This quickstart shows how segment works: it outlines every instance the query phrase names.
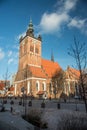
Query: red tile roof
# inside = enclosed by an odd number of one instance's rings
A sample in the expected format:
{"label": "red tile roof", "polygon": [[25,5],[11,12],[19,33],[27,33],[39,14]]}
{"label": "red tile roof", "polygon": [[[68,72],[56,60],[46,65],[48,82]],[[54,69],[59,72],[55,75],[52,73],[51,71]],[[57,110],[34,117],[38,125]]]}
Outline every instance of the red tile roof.
{"label": "red tile roof", "polygon": [[33,77],[34,76],[40,78],[47,78],[47,77],[44,72],[42,68],[33,66],[29,66],[29,70],[31,71]]}
{"label": "red tile roof", "polygon": [[41,78],[52,78],[55,74],[57,72],[61,70],[61,68],[57,62],[53,62],[49,60],[42,59],[41,69],[40,67],[33,66],[29,66],[29,69],[32,74],[32,76],[38,77]]}
{"label": "red tile roof", "polygon": [[[74,78],[79,79],[80,75],[80,74],[79,70],[69,67],[68,67],[66,72],[66,76],[70,76],[69,77],[70,78]],[[67,77],[67,78],[68,78],[68,77]]]}
{"label": "red tile roof", "polygon": [[5,85],[2,81],[0,84],[0,90],[3,90],[5,86]]}
{"label": "red tile roof", "polygon": [[42,59],[42,66],[44,71],[48,76],[50,78],[54,77],[52,76],[55,75],[55,73],[61,70],[61,68],[57,62],[55,62],[48,60]]}
{"label": "red tile roof", "polygon": [[14,91],[14,87],[12,85],[9,89],[9,91]]}

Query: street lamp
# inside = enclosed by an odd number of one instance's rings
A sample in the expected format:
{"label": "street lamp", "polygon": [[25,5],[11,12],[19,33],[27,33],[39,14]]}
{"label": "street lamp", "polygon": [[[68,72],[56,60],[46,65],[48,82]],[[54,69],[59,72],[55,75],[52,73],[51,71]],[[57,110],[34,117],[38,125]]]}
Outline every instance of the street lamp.
{"label": "street lamp", "polygon": [[25,117],[26,119],[27,109],[27,74],[28,68],[27,70],[28,66],[29,65],[26,65],[25,71],[24,74],[25,88],[26,87],[24,90],[25,90],[23,96],[24,94],[25,104]]}
{"label": "street lamp", "polygon": [[77,105],[78,96],[77,87],[77,83],[75,83],[75,100],[76,108],[76,112],[78,110]]}
{"label": "street lamp", "polygon": [[25,90],[23,86],[21,89],[22,94],[23,92],[22,96],[23,102],[23,107],[24,105],[24,90]]}

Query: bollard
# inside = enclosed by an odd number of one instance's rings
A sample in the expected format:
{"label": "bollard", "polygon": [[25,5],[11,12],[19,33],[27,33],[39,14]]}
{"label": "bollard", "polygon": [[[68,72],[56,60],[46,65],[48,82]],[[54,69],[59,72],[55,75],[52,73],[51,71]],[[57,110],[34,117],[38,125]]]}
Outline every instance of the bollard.
{"label": "bollard", "polygon": [[13,111],[13,107],[11,105],[11,114]]}
{"label": "bollard", "polygon": [[64,99],[65,104],[66,103],[66,99]]}
{"label": "bollard", "polygon": [[32,106],[32,101],[29,101],[28,106]]}
{"label": "bollard", "polygon": [[58,103],[57,106],[58,109],[60,109],[60,103]]}
{"label": "bollard", "polygon": [[22,103],[23,102],[19,101],[19,105],[22,105]]}
{"label": "bollard", "polygon": [[45,103],[43,101],[41,104],[41,108],[45,108]]}
{"label": "bollard", "polygon": [[12,106],[14,103],[14,101],[12,99],[10,103]]}

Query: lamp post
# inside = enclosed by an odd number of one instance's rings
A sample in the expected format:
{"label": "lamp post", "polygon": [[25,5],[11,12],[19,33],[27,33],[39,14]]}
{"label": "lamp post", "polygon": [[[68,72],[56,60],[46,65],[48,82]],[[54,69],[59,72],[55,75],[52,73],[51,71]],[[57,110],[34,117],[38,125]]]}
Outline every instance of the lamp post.
{"label": "lamp post", "polygon": [[24,75],[25,83],[25,88],[26,86],[24,95],[25,101],[25,117],[26,119],[27,111],[27,74],[28,68],[27,70],[28,66],[27,64],[26,66]]}
{"label": "lamp post", "polygon": [[23,93],[22,97],[23,101],[23,107],[24,105],[24,90],[25,90],[23,86],[21,89],[22,94]]}
{"label": "lamp post", "polygon": [[77,83],[75,83],[75,100],[76,108],[76,112],[78,110],[77,105],[78,96],[77,87]]}

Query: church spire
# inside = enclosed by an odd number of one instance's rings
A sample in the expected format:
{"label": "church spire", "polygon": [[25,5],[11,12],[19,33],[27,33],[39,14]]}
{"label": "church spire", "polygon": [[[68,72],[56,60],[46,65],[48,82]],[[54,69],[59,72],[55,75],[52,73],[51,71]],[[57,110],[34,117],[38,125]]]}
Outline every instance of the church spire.
{"label": "church spire", "polygon": [[55,62],[54,61],[54,58],[53,51],[51,51],[51,61]]}
{"label": "church spire", "polygon": [[26,35],[33,37],[34,37],[34,32],[32,20],[30,18],[30,21],[28,29],[26,33]]}

